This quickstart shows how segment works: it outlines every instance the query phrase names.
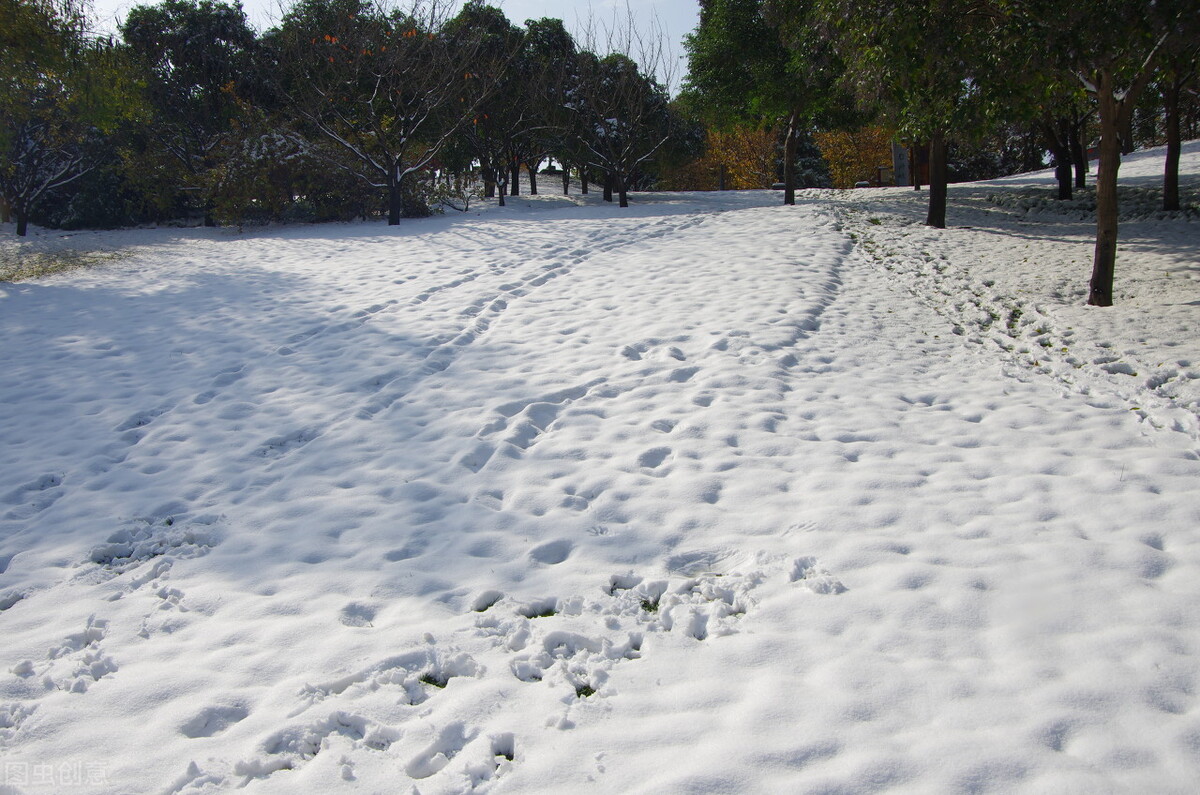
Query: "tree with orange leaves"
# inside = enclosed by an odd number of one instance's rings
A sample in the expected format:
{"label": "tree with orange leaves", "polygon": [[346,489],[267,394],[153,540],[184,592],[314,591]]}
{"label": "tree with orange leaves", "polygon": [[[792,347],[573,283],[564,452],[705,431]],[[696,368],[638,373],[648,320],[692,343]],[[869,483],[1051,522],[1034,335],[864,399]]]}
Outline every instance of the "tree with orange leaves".
{"label": "tree with orange leaves", "polygon": [[428,214],[429,210],[418,179],[463,126],[471,123],[492,87],[488,73],[477,68],[479,43],[445,36],[446,5],[418,0],[403,11],[363,0],[302,0],[285,16],[275,38],[282,77],[280,88],[293,112],[313,135],[323,140],[326,161],[386,195],[389,225],[399,224],[401,217]]}

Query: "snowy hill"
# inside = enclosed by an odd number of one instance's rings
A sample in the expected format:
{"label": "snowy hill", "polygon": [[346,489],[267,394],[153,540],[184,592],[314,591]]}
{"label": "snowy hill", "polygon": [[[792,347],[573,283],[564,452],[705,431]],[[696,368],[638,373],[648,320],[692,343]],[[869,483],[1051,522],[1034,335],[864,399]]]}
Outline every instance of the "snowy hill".
{"label": "snowy hill", "polygon": [[[790,209],[773,193],[639,195],[627,212],[584,197],[531,197],[395,227],[361,224],[250,230],[161,230],[37,235],[2,252],[116,252],[97,267],[0,287],[0,756],[0,792],[671,792],[1191,792],[1200,770],[1200,478],[1199,218],[1148,210],[1161,152],[1134,155],[1121,171],[1127,198],[1113,309],[1083,307],[1091,255],[1086,209],[1046,202],[1047,174],[951,187],[950,230],[923,228],[924,196],[905,189],[808,192]],[[1200,206],[1200,144],[1184,156],[1187,201]]]}

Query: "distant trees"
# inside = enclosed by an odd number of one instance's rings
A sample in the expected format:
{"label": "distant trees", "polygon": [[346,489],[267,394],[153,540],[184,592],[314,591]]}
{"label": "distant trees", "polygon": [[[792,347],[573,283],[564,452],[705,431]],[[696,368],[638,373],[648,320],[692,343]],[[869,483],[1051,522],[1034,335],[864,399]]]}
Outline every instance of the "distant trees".
{"label": "distant trees", "polygon": [[860,182],[875,182],[878,164],[888,162],[891,157],[891,131],[877,126],[868,126],[856,131],[833,131],[817,133],[815,137],[816,143],[829,166],[832,186],[836,188],[852,188]]}
{"label": "distant trees", "polygon": [[581,67],[580,98],[576,111],[585,134],[580,138],[588,164],[599,170],[607,178],[606,191],[616,192],[620,207],[628,207],[628,191],[637,169],[663,147],[670,139],[675,121],[665,89],[653,78],[642,73],[635,62],[625,54],[614,53],[602,58],[588,58]]}
{"label": "distant trees", "polygon": [[470,120],[495,83],[495,75],[479,62],[483,47],[478,39],[450,39],[440,7],[417,4],[406,10],[387,10],[359,0],[303,0],[286,14],[272,43],[277,53],[278,88],[304,131],[320,140],[319,154],[330,166],[347,171],[366,185],[385,192],[388,223],[394,225],[403,217],[426,215],[429,211],[416,179]]}
{"label": "distant trees", "polygon": [[[0,0],[0,207],[15,212],[22,235],[34,213],[48,224],[64,217],[72,186],[86,188],[88,208],[110,204],[106,217],[122,218],[122,205],[136,205],[161,218],[202,213],[205,223],[331,218],[383,213],[393,225],[403,217],[426,214],[450,184],[466,192],[474,179],[515,192],[523,168],[535,193],[537,172],[548,157],[576,170],[584,181],[598,173],[608,175],[622,200],[669,151],[679,152],[668,93],[649,73],[661,62],[661,48],[641,64],[624,51],[600,56],[580,50],[559,19],[530,20],[521,29],[483,0],[470,0],[451,18],[452,4],[443,0],[414,0],[402,8],[381,0],[297,0],[276,27],[260,35],[250,28],[240,5],[224,0],[167,0],[131,9],[115,42],[92,35],[77,0]],[[103,178],[80,179],[102,165]]]}

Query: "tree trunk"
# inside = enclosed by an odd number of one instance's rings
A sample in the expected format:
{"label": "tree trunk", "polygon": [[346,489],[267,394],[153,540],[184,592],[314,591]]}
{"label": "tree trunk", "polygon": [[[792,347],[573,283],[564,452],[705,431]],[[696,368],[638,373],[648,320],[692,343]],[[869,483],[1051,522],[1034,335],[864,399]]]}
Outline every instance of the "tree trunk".
{"label": "tree trunk", "polygon": [[589,194],[589,167],[583,167],[580,169],[581,187],[581,194],[585,195]]}
{"label": "tree trunk", "polygon": [[603,198],[605,202],[613,202],[613,194],[614,180],[612,172],[608,170],[605,174],[603,189]]}
{"label": "tree trunk", "polygon": [[627,192],[627,181],[624,176],[617,176],[616,181],[616,185],[619,198],[619,206],[622,208],[626,208],[629,206]]}
{"label": "tree trunk", "polygon": [[1165,87],[1163,92],[1167,146],[1163,188],[1163,211],[1176,211],[1180,210],[1179,185],[1179,166],[1181,151],[1181,134],[1179,112],[1179,102],[1181,90],[1181,81],[1173,80]]}
{"label": "tree trunk", "polygon": [[793,109],[789,116],[784,149],[784,205],[795,205],[795,161],[797,126],[799,119],[799,112]]}
{"label": "tree trunk", "polygon": [[388,184],[388,225],[391,226],[399,225],[403,207],[403,201],[401,189],[400,180],[397,174],[399,167],[394,165],[390,172]]}
{"label": "tree trunk", "polygon": [[481,170],[484,183],[484,198],[495,198],[496,192],[495,172],[493,168],[485,165]]}
{"label": "tree trunk", "polygon": [[562,173],[563,195],[565,196],[569,195],[570,168],[566,164],[562,164]]}
{"label": "tree trunk", "polygon": [[530,191],[530,195],[537,195],[537,174],[543,160],[540,157],[535,160],[531,160],[526,164],[529,172]]}
{"label": "tree trunk", "polygon": [[1109,72],[1103,72],[1100,76],[1097,94],[1101,129],[1100,156],[1097,178],[1097,229],[1092,276],[1090,281],[1088,305],[1106,307],[1112,305],[1118,228],[1117,178],[1121,160],[1120,128],[1121,130],[1120,106],[1114,95],[1114,78]]}
{"label": "tree trunk", "polygon": [[922,186],[919,159],[917,155],[918,147],[915,145],[909,147],[910,172],[912,179],[912,184],[915,191],[920,191]]}
{"label": "tree trunk", "polygon": [[16,207],[16,233],[18,237],[23,237],[27,235],[28,217],[28,211],[22,207]]}
{"label": "tree trunk", "polygon": [[502,207],[506,206],[506,196],[508,189],[507,177],[504,169],[501,169],[498,173],[497,188],[498,206]]}
{"label": "tree trunk", "polygon": [[1133,134],[1133,126],[1132,113],[1128,113],[1118,124],[1120,153],[1122,156],[1130,154],[1134,151]]}
{"label": "tree trunk", "polygon": [[1054,160],[1055,172],[1058,187],[1057,198],[1061,200],[1071,200],[1073,196],[1072,173],[1072,159],[1066,119],[1061,118],[1054,120],[1047,119],[1043,123],[1044,132],[1048,148]]}
{"label": "tree trunk", "polygon": [[937,228],[946,228],[946,210],[948,189],[947,182],[946,149],[944,132],[936,131],[932,137],[930,145],[930,187],[929,208],[925,225]]}
{"label": "tree trunk", "polygon": [[510,170],[511,181],[510,182],[510,195],[516,197],[520,195],[520,188],[519,184],[520,172],[520,162],[514,160],[511,165]]}
{"label": "tree trunk", "polygon": [[1086,151],[1082,142],[1082,134],[1086,125],[1084,119],[1076,122],[1072,131],[1070,146],[1075,175],[1075,188],[1082,189],[1086,187],[1087,160]]}

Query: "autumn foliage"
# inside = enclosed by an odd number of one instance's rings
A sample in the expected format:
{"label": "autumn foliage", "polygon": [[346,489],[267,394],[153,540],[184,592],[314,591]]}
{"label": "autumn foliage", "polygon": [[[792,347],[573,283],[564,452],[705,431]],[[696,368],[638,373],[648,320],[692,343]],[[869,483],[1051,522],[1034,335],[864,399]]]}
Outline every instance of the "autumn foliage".
{"label": "autumn foliage", "polygon": [[867,127],[851,132],[838,131],[815,133],[814,139],[822,155],[828,163],[834,188],[852,188],[857,182],[867,181],[873,184],[878,180],[878,167],[890,167],[892,163],[891,144],[892,132],[880,127]]}
{"label": "autumn foliage", "polygon": [[659,187],[674,190],[714,190],[722,188],[736,190],[770,188],[777,179],[777,134],[774,130],[749,127],[739,127],[728,131],[708,130],[706,137],[705,155],[665,175]]}

